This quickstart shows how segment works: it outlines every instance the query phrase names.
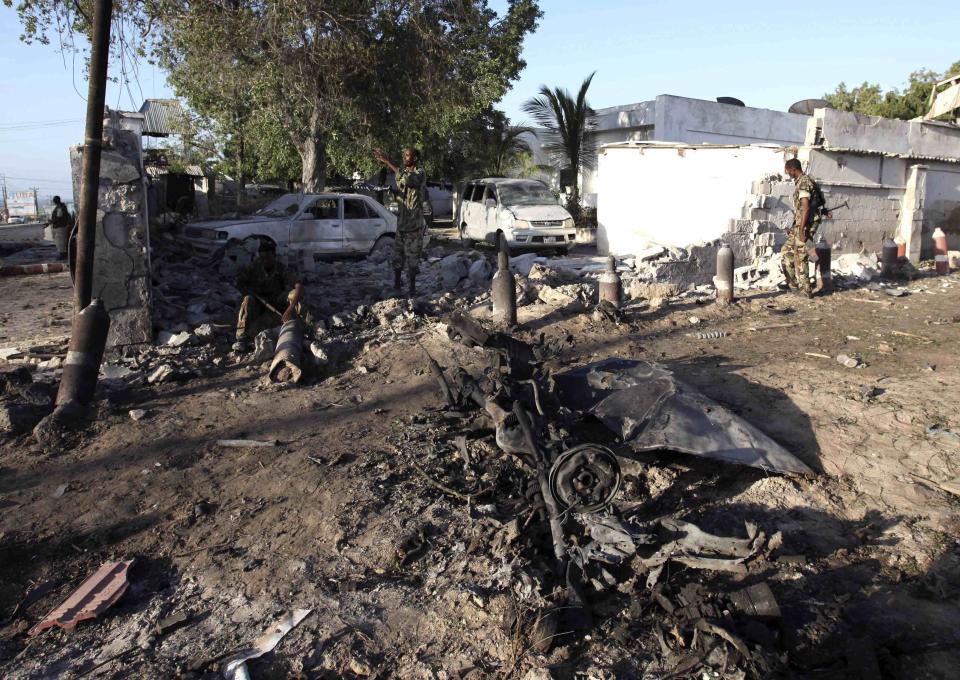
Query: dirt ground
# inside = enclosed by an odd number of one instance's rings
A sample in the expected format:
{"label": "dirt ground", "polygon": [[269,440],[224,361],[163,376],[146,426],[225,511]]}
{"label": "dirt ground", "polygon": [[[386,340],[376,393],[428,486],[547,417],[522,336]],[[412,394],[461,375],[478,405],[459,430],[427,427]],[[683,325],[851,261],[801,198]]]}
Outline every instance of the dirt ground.
{"label": "dirt ground", "polygon": [[[449,341],[441,317],[429,314],[412,319],[407,333],[377,333],[375,320],[330,330],[343,349],[343,357],[308,385],[283,387],[265,382],[263,368],[229,360],[160,385],[101,386],[97,418],[64,450],[43,451],[28,434],[0,441],[0,673],[9,678],[80,677],[216,677],[218,660],[261,635],[280,615],[299,607],[313,610],[271,653],[248,664],[253,678],[720,677],[700,671],[670,675],[649,671],[652,658],[691,643],[652,635],[663,614],[630,564],[617,573],[617,588],[591,596],[595,619],[587,635],[561,637],[545,652],[525,638],[516,596],[518,572],[535,570],[545,529],[532,522],[517,536],[503,536],[518,511],[522,470],[498,451],[480,418],[446,413],[422,347],[446,367],[480,368],[483,353]],[[616,500],[619,511],[643,522],[669,515],[691,521],[717,534],[743,536],[746,520],[784,543],[738,576],[673,566],[662,577],[670,589],[693,584],[715,593],[766,581],[783,611],[769,646],[778,665],[766,677],[827,678],[953,678],[960,663],[960,549],[957,538],[960,366],[960,275],[913,280],[901,298],[861,287],[808,301],[777,293],[748,293],[730,308],[693,295],[631,313],[622,325],[536,303],[521,308],[519,338],[560,347],[550,366],[576,365],[612,356],[657,361],[776,440],[820,474],[810,478],[781,476],[677,453],[634,454],[619,450],[626,480]],[[66,274],[0,279],[0,346],[50,344],[69,331],[53,323],[68,316],[70,288]],[[102,616],[67,632],[55,628],[31,639],[26,631],[107,560],[135,559],[128,593]],[[156,621],[179,611],[190,615],[185,625],[151,639]],[[278,440],[275,447],[225,448],[217,439]],[[465,464],[453,439],[464,434],[473,463]],[[857,357],[862,367],[848,368],[834,360],[840,353]],[[133,422],[129,410],[144,409],[147,417]],[[712,340],[695,337],[713,330],[726,333]],[[370,285],[386,285],[385,270]],[[762,677],[740,671],[722,677]]]}

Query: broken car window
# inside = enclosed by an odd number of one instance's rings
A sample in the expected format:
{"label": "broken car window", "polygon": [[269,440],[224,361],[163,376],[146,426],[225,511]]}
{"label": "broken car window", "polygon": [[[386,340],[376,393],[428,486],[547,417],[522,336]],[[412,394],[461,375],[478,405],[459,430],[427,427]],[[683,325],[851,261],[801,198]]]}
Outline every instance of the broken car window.
{"label": "broken car window", "polygon": [[366,204],[362,200],[356,199],[344,199],[344,219],[366,219],[370,217],[368,213]]}
{"label": "broken car window", "polygon": [[337,204],[337,199],[323,198],[325,199],[318,199],[307,208],[304,212],[305,215],[309,215],[311,219],[326,220],[337,219],[338,215]]}
{"label": "broken car window", "polygon": [[501,205],[533,205],[556,204],[556,198],[546,187],[539,183],[529,182],[531,183],[502,184],[499,188]]}
{"label": "broken car window", "polygon": [[273,201],[263,208],[256,212],[256,215],[267,217],[282,217],[294,215],[298,208],[302,195],[298,194],[286,194]]}

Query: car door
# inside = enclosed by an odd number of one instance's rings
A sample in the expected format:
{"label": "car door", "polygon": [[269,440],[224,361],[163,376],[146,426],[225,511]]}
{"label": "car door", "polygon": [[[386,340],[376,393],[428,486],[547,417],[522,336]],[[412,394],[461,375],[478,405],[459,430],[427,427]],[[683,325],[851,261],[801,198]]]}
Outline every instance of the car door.
{"label": "car door", "polygon": [[375,211],[362,197],[344,197],[342,201],[343,207],[343,247],[346,252],[357,253],[366,253],[370,251],[377,239],[386,229],[386,220],[379,216]]}
{"label": "car door", "polygon": [[308,268],[315,262],[327,255],[339,254],[343,249],[343,232],[340,214],[340,200],[336,197],[317,197],[308,201],[301,212],[296,216],[291,224],[290,239],[290,249],[295,258],[304,266]]}
{"label": "car door", "polygon": [[486,186],[481,205],[484,237],[495,244],[495,240],[492,240],[498,229],[497,218],[499,203],[495,185],[491,184]]}
{"label": "car door", "polygon": [[482,203],[482,198],[484,190],[484,185],[480,184],[475,184],[469,192],[467,198],[469,199],[464,203],[465,209],[466,234],[470,238],[478,240],[482,240],[485,235],[485,221]]}
{"label": "car door", "polygon": [[459,213],[459,220],[464,225],[464,231],[466,235],[470,236],[470,209],[472,196],[475,186],[472,182],[466,185],[460,198]]}

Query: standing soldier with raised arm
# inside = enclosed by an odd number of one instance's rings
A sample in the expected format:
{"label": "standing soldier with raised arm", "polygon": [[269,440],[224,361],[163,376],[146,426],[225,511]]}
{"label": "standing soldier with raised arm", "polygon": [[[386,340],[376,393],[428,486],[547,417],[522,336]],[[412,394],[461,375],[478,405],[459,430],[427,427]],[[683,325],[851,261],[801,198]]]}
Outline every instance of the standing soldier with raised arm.
{"label": "standing soldier with raised arm", "polygon": [[394,285],[397,292],[401,290],[403,268],[407,269],[409,286],[408,293],[411,298],[416,294],[415,281],[422,252],[424,231],[426,227],[423,212],[424,193],[426,189],[425,173],[420,165],[420,152],[414,148],[406,148],[403,152],[403,168],[398,168],[379,150],[373,151],[377,160],[385,165],[395,174],[399,207],[395,248],[392,262],[394,270]]}
{"label": "standing soldier with raised arm", "polygon": [[790,290],[798,290],[799,294],[807,298],[813,298],[809,273],[808,254],[806,243],[808,239],[812,239],[821,224],[821,211],[824,207],[823,195],[817,183],[808,175],[803,172],[800,161],[794,158],[786,161],[784,171],[795,183],[795,191],[793,197],[795,213],[794,224],[787,234],[787,240],[781,250],[781,266]]}

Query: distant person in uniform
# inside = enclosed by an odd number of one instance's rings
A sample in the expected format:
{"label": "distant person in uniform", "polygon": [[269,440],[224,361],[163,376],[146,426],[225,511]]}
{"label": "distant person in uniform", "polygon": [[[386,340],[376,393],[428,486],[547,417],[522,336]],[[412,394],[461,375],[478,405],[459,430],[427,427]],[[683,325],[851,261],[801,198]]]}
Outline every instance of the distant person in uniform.
{"label": "distant person in uniform", "polygon": [[244,296],[239,310],[236,333],[238,351],[244,349],[250,340],[262,331],[275,327],[298,316],[303,316],[303,285],[298,277],[276,260],[276,245],[272,241],[261,240],[256,259],[238,273],[236,287]]}
{"label": "distant person in uniform", "polygon": [[806,298],[813,298],[809,273],[807,241],[812,240],[820,225],[824,201],[822,192],[815,180],[803,171],[800,161],[794,158],[786,161],[784,171],[795,183],[795,190],[793,196],[795,215],[793,225],[787,234],[787,240],[781,250],[781,265],[788,287]]}
{"label": "distant person in uniform", "polygon": [[420,163],[420,152],[413,147],[404,149],[403,154],[402,168],[398,168],[379,150],[374,150],[375,158],[386,166],[395,174],[397,189],[395,193],[398,199],[399,211],[393,261],[395,291],[400,292],[402,285],[402,273],[405,267],[408,274],[408,295],[412,298],[416,293],[415,283],[422,253],[424,232],[426,228],[423,212],[424,193],[426,189],[425,173]]}
{"label": "distant person in uniform", "polygon": [[67,257],[70,232],[73,226],[73,219],[67,207],[61,200],[60,196],[53,196],[52,202],[53,208],[50,218],[46,225],[51,227],[54,242],[57,248],[59,260],[65,260]]}

